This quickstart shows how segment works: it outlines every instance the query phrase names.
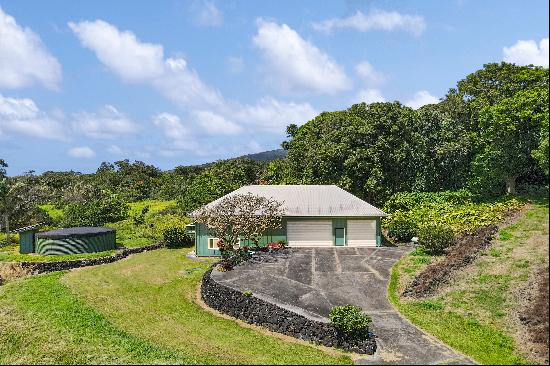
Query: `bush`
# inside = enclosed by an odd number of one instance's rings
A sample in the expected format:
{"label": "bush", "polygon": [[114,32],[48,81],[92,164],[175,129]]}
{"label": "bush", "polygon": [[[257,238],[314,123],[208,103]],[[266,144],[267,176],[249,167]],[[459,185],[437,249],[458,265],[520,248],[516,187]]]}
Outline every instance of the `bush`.
{"label": "bush", "polygon": [[411,219],[401,212],[397,211],[391,215],[388,219],[388,223],[385,225],[388,231],[388,235],[393,238],[399,241],[407,242],[413,237],[418,235],[418,225]]}
{"label": "bush", "polygon": [[129,206],[120,198],[115,195],[111,195],[95,201],[84,203],[78,203],[70,204],[66,207],[64,216],[60,223],[65,227],[78,226],[102,226],[108,223],[114,223],[126,219],[128,215]]}
{"label": "bush", "polygon": [[178,227],[173,227],[164,230],[163,235],[163,239],[167,248],[177,248],[190,247],[194,245],[192,238],[186,233],[184,228]]}
{"label": "bush", "polygon": [[367,315],[363,314],[361,308],[353,305],[346,305],[344,306],[336,306],[331,309],[329,316],[330,321],[338,327],[338,328],[352,336],[359,337],[366,335],[368,331],[368,326],[372,319]]}
{"label": "bush", "polygon": [[454,235],[453,231],[450,227],[438,224],[431,224],[423,226],[419,229],[419,245],[426,253],[434,255],[441,254],[445,251],[445,249],[452,245],[454,239]]}

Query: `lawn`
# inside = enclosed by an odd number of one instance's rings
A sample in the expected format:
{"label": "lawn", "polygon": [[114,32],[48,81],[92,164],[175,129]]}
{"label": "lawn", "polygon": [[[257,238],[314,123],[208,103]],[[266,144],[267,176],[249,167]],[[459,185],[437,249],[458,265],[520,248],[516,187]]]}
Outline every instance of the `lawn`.
{"label": "lawn", "polygon": [[456,349],[470,356],[478,362],[486,364],[519,364],[533,362],[518,346],[523,337],[517,321],[516,311],[524,305],[518,295],[519,289],[524,288],[536,272],[548,264],[548,201],[532,205],[524,209],[522,216],[513,224],[500,229],[491,247],[478,258],[473,264],[456,274],[450,284],[443,287],[435,297],[422,301],[401,299],[399,295],[405,284],[429,263],[439,258],[414,252],[398,261],[393,269],[389,289],[389,298],[400,312],[417,325]]}
{"label": "lawn", "polygon": [[196,304],[197,285],[210,263],[193,261],[185,257],[186,250],[163,249],[132,256],[116,263],[35,277],[10,283],[0,288],[0,363],[181,363],[232,364],[352,364],[350,356],[335,350],[327,352],[313,346],[269,336],[265,332],[241,326],[235,321],[216,316]]}

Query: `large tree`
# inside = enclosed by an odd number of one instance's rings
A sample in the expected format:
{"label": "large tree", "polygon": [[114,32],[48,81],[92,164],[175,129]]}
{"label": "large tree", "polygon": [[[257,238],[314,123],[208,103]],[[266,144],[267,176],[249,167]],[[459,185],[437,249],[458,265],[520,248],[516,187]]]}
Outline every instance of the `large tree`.
{"label": "large tree", "polygon": [[474,173],[477,179],[483,182],[489,180],[504,184],[507,193],[515,193],[517,178],[528,171],[536,164],[531,153],[538,150],[541,140],[541,126],[548,123],[548,88],[532,88],[515,93],[512,97],[502,99],[493,105],[482,108],[479,115],[479,125],[484,147],[474,161]]}

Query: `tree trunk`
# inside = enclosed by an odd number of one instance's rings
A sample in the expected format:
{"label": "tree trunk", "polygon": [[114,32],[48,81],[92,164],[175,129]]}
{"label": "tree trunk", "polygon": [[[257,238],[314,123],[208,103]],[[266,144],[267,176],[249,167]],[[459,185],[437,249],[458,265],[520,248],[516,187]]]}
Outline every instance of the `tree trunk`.
{"label": "tree trunk", "polygon": [[515,194],[516,192],[516,182],[517,176],[512,176],[514,177],[508,177],[506,180],[506,193],[509,194]]}

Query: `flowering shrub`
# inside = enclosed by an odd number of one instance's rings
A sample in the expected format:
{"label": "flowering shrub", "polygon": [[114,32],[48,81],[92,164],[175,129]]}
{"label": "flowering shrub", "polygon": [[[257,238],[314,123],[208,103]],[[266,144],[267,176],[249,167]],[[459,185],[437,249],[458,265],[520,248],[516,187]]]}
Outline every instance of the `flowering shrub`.
{"label": "flowering shrub", "polygon": [[278,250],[283,248],[284,246],[284,245],[278,242],[271,242],[267,244],[267,249],[270,250]]}

